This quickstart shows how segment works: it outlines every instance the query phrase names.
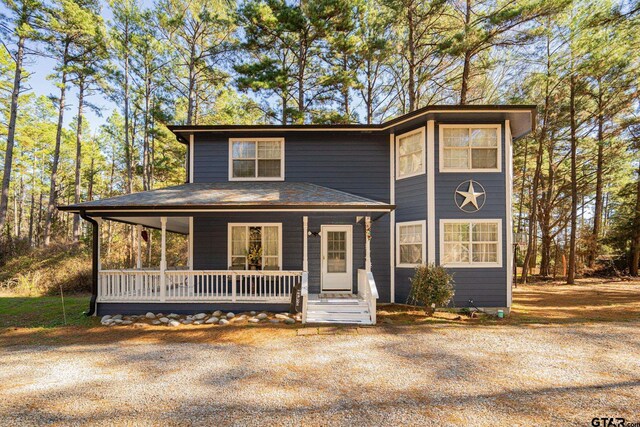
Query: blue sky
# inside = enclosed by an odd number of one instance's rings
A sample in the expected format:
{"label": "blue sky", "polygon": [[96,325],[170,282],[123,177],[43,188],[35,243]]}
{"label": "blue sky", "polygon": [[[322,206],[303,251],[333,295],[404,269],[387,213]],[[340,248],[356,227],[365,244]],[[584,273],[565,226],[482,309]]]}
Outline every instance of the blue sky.
{"label": "blue sky", "polygon": [[[59,95],[59,90],[52,81],[48,80],[47,76],[51,74],[56,61],[52,59],[40,56],[30,55],[25,62],[25,69],[30,74],[29,78],[23,85],[25,91],[40,96]],[[96,93],[87,100],[99,109],[99,113],[89,109],[85,109],[85,116],[89,123],[92,131],[95,131],[100,125],[104,123],[111,113],[117,106],[112,102],[107,99],[100,93]],[[73,87],[69,87],[67,93],[67,102],[68,108],[65,113],[65,125],[68,125],[74,118],[76,114],[77,104],[77,90]],[[113,17],[107,1],[102,1],[102,16],[106,23]],[[153,5],[153,0],[137,0],[142,7],[149,7]],[[0,13],[6,12],[4,4],[0,4]]]}

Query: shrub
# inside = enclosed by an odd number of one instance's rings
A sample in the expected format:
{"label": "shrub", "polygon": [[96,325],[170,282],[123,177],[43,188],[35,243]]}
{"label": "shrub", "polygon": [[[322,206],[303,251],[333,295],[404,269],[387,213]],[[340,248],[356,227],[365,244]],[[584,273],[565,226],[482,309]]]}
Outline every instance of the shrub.
{"label": "shrub", "polygon": [[450,302],[454,294],[454,284],[453,277],[442,266],[430,265],[423,265],[416,267],[414,275],[411,280],[411,288],[408,300],[409,304],[427,307],[426,308],[427,313],[432,314],[432,303],[436,306],[445,306]]}

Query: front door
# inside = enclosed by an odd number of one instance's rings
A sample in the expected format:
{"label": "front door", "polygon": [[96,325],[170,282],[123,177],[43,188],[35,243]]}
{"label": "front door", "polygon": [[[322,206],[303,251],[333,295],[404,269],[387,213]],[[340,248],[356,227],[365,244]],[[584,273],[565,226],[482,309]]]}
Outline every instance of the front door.
{"label": "front door", "polygon": [[323,225],[321,228],[322,243],[321,256],[321,286],[322,292],[352,292],[352,225]]}

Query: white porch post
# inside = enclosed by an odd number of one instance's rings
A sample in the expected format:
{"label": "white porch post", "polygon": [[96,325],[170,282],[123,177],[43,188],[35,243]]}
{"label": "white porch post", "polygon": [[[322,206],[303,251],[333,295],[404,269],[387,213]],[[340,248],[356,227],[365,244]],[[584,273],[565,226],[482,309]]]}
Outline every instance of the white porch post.
{"label": "white porch post", "polygon": [[371,258],[370,251],[371,229],[371,217],[366,215],[365,220],[365,271],[371,271]]}
{"label": "white porch post", "polygon": [[189,270],[193,270],[193,260],[194,254],[193,250],[194,238],[194,226],[193,217],[189,217],[189,224],[188,247],[188,264]]}
{"label": "white porch post", "polygon": [[166,285],[165,287],[166,279],[165,275],[166,267],[166,229],[167,217],[161,217],[161,250],[160,273],[160,298],[161,302],[165,302],[166,298]]}
{"label": "white porch post", "polygon": [[[193,253],[194,233],[194,226],[193,217],[189,217],[189,223],[188,246],[188,270],[193,271],[194,266],[193,261],[194,251]],[[189,277],[188,282],[190,294],[194,293],[193,292],[194,286],[194,277],[190,273]]]}
{"label": "white porch post", "polygon": [[139,271],[142,267],[142,254],[141,256],[142,248],[142,240],[141,235],[142,229],[142,225],[138,224],[136,226],[137,252],[137,254],[136,263],[137,268]]}
{"label": "white porch post", "polygon": [[306,272],[308,271],[308,216],[303,216],[303,271]]}

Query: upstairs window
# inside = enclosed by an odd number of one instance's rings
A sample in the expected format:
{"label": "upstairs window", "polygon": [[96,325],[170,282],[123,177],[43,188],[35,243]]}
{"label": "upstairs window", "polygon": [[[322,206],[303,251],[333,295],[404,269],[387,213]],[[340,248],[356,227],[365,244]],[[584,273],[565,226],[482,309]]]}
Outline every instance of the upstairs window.
{"label": "upstairs window", "polygon": [[396,139],[396,160],[397,170],[396,179],[401,179],[426,173],[425,172],[425,132],[423,127],[414,131],[400,135]]}
{"label": "upstairs window", "polygon": [[230,141],[229,180],[284,180],[284,138],[264,138],[242,139],[232,138]]}
{"label": "upstairs window", "polygon": [[464,172],[468,171],[487,172],[500,172],[500,125],[473,125],[469,126],[451,125],[440,125],[440,172]]}

